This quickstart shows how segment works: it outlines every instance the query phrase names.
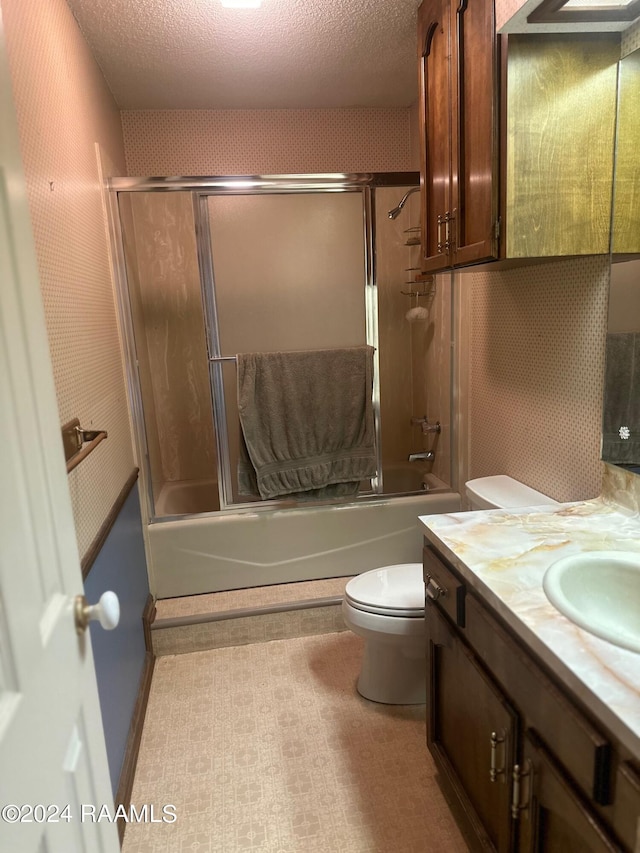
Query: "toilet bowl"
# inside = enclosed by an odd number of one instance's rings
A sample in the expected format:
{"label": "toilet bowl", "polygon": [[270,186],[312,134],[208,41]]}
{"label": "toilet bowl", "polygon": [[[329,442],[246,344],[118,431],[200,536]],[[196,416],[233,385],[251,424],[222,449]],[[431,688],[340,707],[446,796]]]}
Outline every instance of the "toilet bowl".
{"label": "toilet bowl", "polygon": [[[365,640],[363,659],[357,686],[358,692],[367,699],[386,704],[418,704],[426,702],[426,643],[425,598],[422,566],[419,562],[372,569],[347,582],[342,607],[342,614],[347,627]],[[557,504],[553,499],[505,475],[474,479],[466,484],[466,494],[472,509],[494,509]]]}
{"label": "toilet bowl", "polygon": [[386,704],[419,704],[426,702],[425,647],[426,642],[424,589],[421,563],[387,566],[366,572],[347,582],[342,607],[342,613],[346,626],[365,640],[363,659],[357,686],[358,692],[367,699]]}

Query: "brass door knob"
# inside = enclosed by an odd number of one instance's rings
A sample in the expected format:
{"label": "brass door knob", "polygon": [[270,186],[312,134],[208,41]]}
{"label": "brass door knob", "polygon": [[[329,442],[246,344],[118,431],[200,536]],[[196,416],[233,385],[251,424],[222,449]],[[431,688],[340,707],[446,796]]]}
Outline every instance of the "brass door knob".
{"label": "brass door knob", "polygon": [[84,634],[90,621],[99,621],[104,630],[112,630],[118,625],[120,616],[120,607],[117,595],[111,591],[106,591],[101,596],[98,603],[94,605],[89,605],[84,595],[76,595],[74,610],[76,630],[79,635]]}

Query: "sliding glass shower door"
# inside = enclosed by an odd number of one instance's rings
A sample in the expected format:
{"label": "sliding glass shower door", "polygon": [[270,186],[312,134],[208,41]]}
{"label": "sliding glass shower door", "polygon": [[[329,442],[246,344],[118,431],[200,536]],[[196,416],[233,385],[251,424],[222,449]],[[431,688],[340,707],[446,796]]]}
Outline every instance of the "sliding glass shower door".
{"label": "sliding glass shower door", "polygon": [[263,178],[115,179],[120,291],[134,423],[151,518],[156,520],[230,509],[290,505],[293,501],[265,502],[238,489],[239,430],[236,360],[237,353],[332,349],[369,344],[375,348],[373,401],[378,462],[377,476],[360,484],[360,495],[373,497],[447,488],[450,482],[451,390],[451,294],[448,281],[416,282],[419,211],[417,195],[410,196],[399,215],[389,215],[413,185],[406,175],[279,176]]}
{"label": "sliding glass shower door", "polygon": [[[210,342],[212,381],[215,393],[218,434],[226,436],[225,456],[229,464],[221,466],[221,505],[241,504],[259,500],[256,496],[240,494],[237,477],[240,432],[237,402],[235,354],[243,352],[271,352],[351,347],[373,342],[367,336],[366,288],[368,279],[363,190],[348,192],[299,192],[201,196],[200,210],[209,238],[209,278],[204,287],[210,290]],[[362,487],[371,490],[369,480]]]}

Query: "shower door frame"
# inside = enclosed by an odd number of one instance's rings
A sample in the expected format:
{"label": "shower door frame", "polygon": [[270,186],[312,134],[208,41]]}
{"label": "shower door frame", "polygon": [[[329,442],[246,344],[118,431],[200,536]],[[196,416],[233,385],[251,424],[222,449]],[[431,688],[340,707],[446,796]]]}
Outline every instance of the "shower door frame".
{"label": "shower door frame", "polygon": [[[232,512],[259,512],[301,505],[297,501],[282,499],[241,503],[233,501],[232,480],[229,453],[229,439],[223,383],[223,360],[235,361],[235,356],[221,354],[207,200],[209,195],[240,195],[343,192],[358,192],[362,194],[366,343],[374,347],[373,406],[378,475],[372,479],[372,491],[356,496],[355,501],[388,498],[383,492],[383,477],[381,451],[380,386],[378,339],[378,303],[375,246],[375,187],[411,187],[419,184],[419,172],[397,172],[393,173],[354,173],[251,176],[110,178],[107,183],[110,201],[109,226],[114,254],[115,274],[133,432],[137,443],[148,522],[164,522],[186,518],[189,514],[156,516],[142,396],[139,377],[134,328],[132,319],[118,199],[119,193],[138,192],[190,192],[193,204],[196,241],[216,441],[220,509],[195,514],[196,517]],[[304,502],[305,507],[343,502],[343,501]]]}

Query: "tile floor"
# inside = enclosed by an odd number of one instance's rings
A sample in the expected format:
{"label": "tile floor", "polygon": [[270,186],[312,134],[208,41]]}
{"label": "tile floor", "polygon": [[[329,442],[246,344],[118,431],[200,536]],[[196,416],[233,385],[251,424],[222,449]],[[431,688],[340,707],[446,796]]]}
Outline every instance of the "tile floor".
{"label": "tile floor", "polygon": [[425,746],[423,707],[382,706],[363,699],[354,691],[362,648],[360,637],[347,632],[263,643],[160,658],[156,664],[132,799],[137,806],[175,804],[178,818],[175,823],[129,824],[122,853],[234,853],[246,850],[282,853],[455,853],[467,850],[434,778],[435,768]]}

